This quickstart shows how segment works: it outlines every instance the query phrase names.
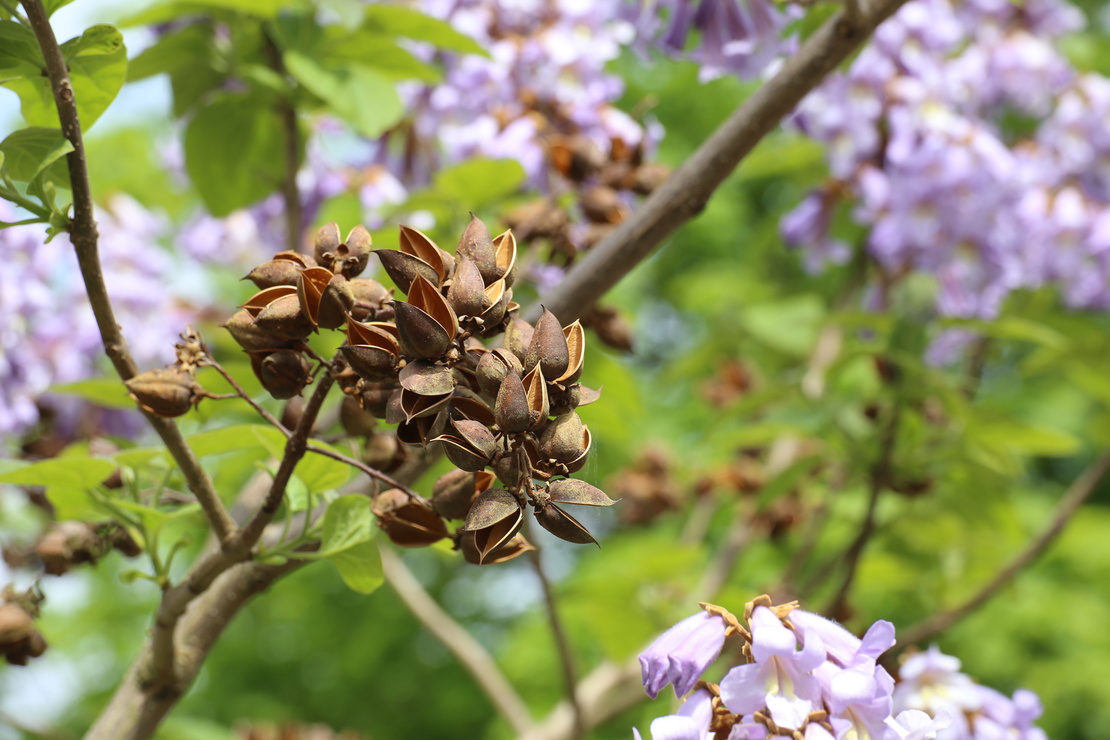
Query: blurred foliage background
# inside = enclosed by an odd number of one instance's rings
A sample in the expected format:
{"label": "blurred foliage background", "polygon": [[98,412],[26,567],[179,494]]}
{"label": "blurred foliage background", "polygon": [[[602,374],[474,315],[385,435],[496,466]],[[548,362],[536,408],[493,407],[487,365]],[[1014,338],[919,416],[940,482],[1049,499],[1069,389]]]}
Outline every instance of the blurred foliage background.
{"label": "blurred foliage background", "polygon": [[[865,514],[868,476],[892,427],[891,488],[879,500],[876,528],[841,616],[855,630],[883,617],[902,629],[971,596],[1045,526],[1068,485],[1110,445],[1110,377],[1106,371],[1109,320],[1101,314],[1064,311],[1049,290],[1012,295],[998,321],[974,324],[982,336],[976,358],[947,368],[931,367],[922,357],[940,331],[965,323],[930,319],[928,282],[907,284],[888,311],[862,310],[861,259],[814,277],[779,237],[779,220],[826,176],[822,149],[785,129],[766,139],[715,195],[707,208],[629,276],[608,298],[631,325],[635,350],[625,355],[604,348],[591,336],[584,383],[603,388],[602,401],[581,411],[595,439],[590,465],[580,476],[624,501],[613,509],[583,516],[602,542],[599,550],[540,538],[582,673],[604,659],[624,661],[704,599],[737,609],[760,592],[790,595],[817,612],[830,606],[842,577],[841,558]],[[244,722],[318,722],[373,738],[506,738],[511,732],[449,652],[418,623],[387,585],[368,597],[348,590],[329,564],[316,563],[291,576],[249,605],[221,639],[189,694],[157,735],[164,740],[228,740]],[[1110,652],[1110,512],[1104,483],[1048,552],[990,603],[935,640],[946,653],[959,656],[967,673],[1005,693],[1028,686],[1045,702],[1044,729],[1055,740],[1110,738],[1110,685],[1102,679]],[[40,625],[52,648],[39,666],[0,668],[0,708],[31,726],[56,725],[51,737],[74,737],[94,719],[145,637],[158,591],[149,581],[121,582],[120,573],[134,567],[117,555],[45,588],[49,599]],[[479,569],[440,548],[403,554],[426,589],[489,649],[538,717],[555,705],[564,692],[535,576],[524,561]],[[628,84],[620,106],[628,111],[649,109],[666,130],[657,159],[677,167],[754,88],[726,77],[701,85],[692,63],[654,59],[649,65],[628,51],[612,67]],[[183,214],[198,193],[167,175],[155,153],[170,134],[168,121],[148,119],[93,132],[88,156],[98,200],[120,191],[172,216]],[[469,206],[492,224],[513,200],[495,192],[485,203],[441,211],[432,234],[449,244]],[[645,701],[597,729],[598,739],[625,738],[665,710]],[[248,410],[210,404],[184,423],[194,431],[249,420]],[[1109,48],[1102,31],[1089,31],[1071,42],[1077,64],[1105,65]],[[204,290],[229,307],[248,295],[232,271],[213,271]],[[15,539],[36,529],[35,514],[6,502],[4,528]],[[209,459],[228,484],[251,473],[250,460],[235,454]],[[39,695],[41,716],[21,715],[9,697]],[[326,204],[315,226],[342,213],[349,203]],[[846,219],[836,228],[857,245],[864,234]],[[822,367],[823,344],[832,337],[842,344]],[[396,242],[394,227],[374,232],[382,247]],[[0,737],[35,737],[0,722]],[[217,338],[214,343],[234,367],[234,348]],[[199,521],[189,519],[194,545],[203,539]],[[465,186],[479,193],[486,182],[481,173]],[[218,337],[216,313],[201,333]]]}

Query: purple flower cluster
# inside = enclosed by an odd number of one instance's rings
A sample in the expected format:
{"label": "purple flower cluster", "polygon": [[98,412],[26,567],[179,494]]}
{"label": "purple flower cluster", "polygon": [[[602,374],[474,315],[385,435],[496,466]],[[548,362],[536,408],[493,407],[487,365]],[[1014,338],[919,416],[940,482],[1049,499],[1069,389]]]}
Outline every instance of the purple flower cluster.
{"label": "purple flower cluster", "polygon": [[988,319],[996,317],[1006,296],[1015,289],[1055,286],[1071,308],[1110,309],[1110,136],[1104,124],[1110,109],[1110,81],[1094,74],[1078,74],[1057,49],[1061,35],[1083,27],[1083,15],[1063,0],[1033,0],[1019,6],[1002,0],[913,0],[882,26],[846,72],[831,77],[802,103],[794,119],[801,131],[827,145],[831,182],[808,198],[781,222],[786,243],[804,248],[811,269],[846,260],[848,246],[830,234],[831,215],[840,202],[851,201],[855,220],[868,227],[867,249],[885,275],[885,286],[914,271],[935,276],[940,315]]}
{"label": "purple flower cluster", "polygon": [[[710,605],[668,630],[640,656],[643,685],[652,698],[669,683],[679,697],[693,690],[677,714],[656,718],[650,726],[653,740],[704,740],[713,736],[741,740],[760,740],[781,735],[816,740],[867,738],[874,740],[990,740],[1010,736],[1018,740],[1044,740],[1043,732],[1031,724],[1041,713],[1033,692],[1019,691],[1012,700],[974,683],[958,671],[959,663],[934,651],[907,659],[898,685],[876,659],[896,643],[892,624],[877,620],[861,640],[831,620],[796,608],[796,603],[774,606],[765,595],[745,606],[745,624],[724,609]],[[718,685],[698,679],[718,657],[727,636],[743,638],[745,662],[732,667]]]}
{"label": "purple flower cluster", "polygon": [[605,151],[614,137],[633,148],[646,136],[642,127],[612,105],[624,88],[621,80],[603,69],[633,36],[632,25],[619,19],[620,0],[422,0],[418,7],[427,14],[448,20],[456,29],[475,39],[490,54],[488,58],[477,55],[436,54],[428,49],[417,51],[442,63],[445,79],[433,87],[417,84],[404,85],[402,91],[410,117],[409,125],[381,141],[376,161],[387,165],[406,184],[425,184],[438,168],[476,156],[513,159],[521,163],[534,186],[545,188],[545,138],[553,134],[579,134],[590,138]]}
{"label": "purple flower cluster", "polygon": [[[802,13],[799,7],[774,4],[765,0],[628,0],[629,5],[622,9],[623,15],[633,21],[638,37],[636,45],[642,49],[651,43],[671,56],[686,56],[702,65],[699,74],[702,81],[732,73],[744,79],[754,79],[771,71],[782,58],[796,50],[796,39],[783,34],[785,27]],[[687,53],[688,38],[696,33],[697,41]]]}
{"label": "purple flower cluster", "polygon": [[[0,272],[0,439],[23,432],[39,420],[38,397],[52,385],[77,381],[97,374],[103,351],[99,334],[78,269],[72,245],[65,234],[46,244],[43,225],[25,225],[0,230],[0,259],[7,268]],[[185,303],[176,296],[173,287],[174,265],[168,254],[156,245],[167,233],[166,221],[125,196],[115,196],[106,209],[98,210],[100,254],[117,317],[140,365],[161,364],[172,360],[174,340],[192,314]],[[45,401],[59,413],[62,424],[74,426],[79,408],[58,396]],[[0,220],[16,221],[15,213],[6,202],[0,201]]]}
{"label": "purple flower cluster", "polygon": [[1043,710],[1039,699],[1035,693],[1026,689],[1018,689],[1011,699],[993,689],[977,684],[959,670],[961,665],[959,659],[942,654],[935,646],[925,652],[913,655],[904,662],[899,673],[900,680],[893,693],[895,710],[911,707],[923,710],[933,716],[946,715],[952,718],[950,724],[937,735],[938,740],[1046,740],[1045,732],[1033,724],[1041,715]]}

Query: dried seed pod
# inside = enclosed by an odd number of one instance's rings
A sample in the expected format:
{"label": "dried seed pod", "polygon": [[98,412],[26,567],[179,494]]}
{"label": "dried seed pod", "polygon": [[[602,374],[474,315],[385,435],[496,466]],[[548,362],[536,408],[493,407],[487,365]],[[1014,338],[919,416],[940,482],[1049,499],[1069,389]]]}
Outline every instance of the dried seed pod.
{"label": "dried seed pod", "polygon": [[354,320],[365,321],[377,315],[391,299],[391,292],[377,281],[371,278],[356,278],[348,281],[355,302],[350,312]]}
{"label": "dried seed pod", "polygon": [[443,328],[450,339],[454,339],[458,332],[459,326],[457,317],[450,304],[434,285],[420,277],[416,277],[410,287],[408,302],[432,316]]}
{"label": "dried seed pod", "polygon": [[456,469],[443,475],[433,484],[432,495],[432,506],[439,515],[449,519],[464,520],[473,502],[480,493],[488,489],[495,479],[494,474],[487,471],[472,472]]}
{"label": "dried seed pod", "polygon": [[585,356],[585,335],[580,321],[576,321],[562,330],[566,339],[568,350],[568,361],[567,368],[563,374],[555,378],[555,382],[565,385],[577,382],[581,374]]}
{"label": "dried seed pod", "polygon": [[499,349],[491,352],[483,353],[475,370],[475,376],[481,391],[489,396],[496,396],[505,377],[511,372],[523,374],[522,364],[515,354],[503,349]]}
{"label": "dried seed pod", "polygon": [[173,369],[154,369],[140,374],[124,382],[130,395],[144,411],[166,418],[171,418],[183,415],[202,400],[206,395],[201,387],[189,374]]}
{"label": "dried seed pod", "polygon": [[598,185],[588,189],[582,193],[579,203],[588,220],[597,223],[606,223],[613,224],[620,223],[627,214],[627,207],[621,199],[618,191],[606,186]]}
{"label": "dried seed pod", "polygon": [[246,309],[239,309],[228,321],[221,325],[228,330],[234,340],[244,349],[248,351],[269,351],[292,348],[293,343],[286,340],[280,339],[263,331],[255,324],[254,319]]}
{"label": "dried seed pod", "polygon": [[328,329],[338,329],[346,323],[350,311],[354,306],[355,298],[349,282],[343,274],[337,274],[332,276],[325,288],[320,299],[317,320],[318,326]]}
{"label": "dried seed pod", "polygon": [[345,432],[352,437],[369,437],[376,431],[377,421],[373,414],[364,409],[357,398],[353,396],[344,396],[340,404],[339,415],[340,422]]}
{"label": "dried seed pod", "polygon": [[528,404],[529,424],[529,429],[536,429],[548,420],[549,409],[549,401],[547,391],[547,385],[541,373],[539,365],[530,372],[522,380]]}
{"label": "dried seed pod", "polygon": [[39,539],[34,548],[35,553],[42,560],[44,571],[48,574],[57,576],[65,574],[75,566],[87,563],[95,563],[112,548],[111,542],[102,538],[98,533],[97,528],[85,522],[65,521],[57,523]]}
{"label": "dried seed pod", "polygon": [[523,358],[524,369],[528,371],[539,365],[545,379],[553,381],[562,376],[568,368],[570,357],[567,337],[554,314],[544,308],[541,316],[536,323],[530,342]]}
{"label": "dried seed pod", "polygon": [[515,535],[499,547],[484,553],[479,551],[476,533],[464,531],[459,533],[458,546],[466,561],[478,565],[491,565],[505,562],[535,549],[520,533]]}
{"label": "dried seed pod", "polygon": [[450,346],[452,337],[437,320],[420,308],[405,302],[397,302],[393,304],[396,312],[395,322],[398,330],[400,350],[403,355],[413,358],[436,359],[442,356]]}
{"label": "dried seed pod", "polygon": [[496,252],[495,260],[500,279],[504,280],[506,287],[510,287],[514,284],[516,275],[517,243],[512,231],[508,230],[493,239]]}
{"label": "dried seed pod", "polygon": [[442,285],[452,274],[455,268],[455,257],[447,253],[425,234],[416,229],[401,225],[400,230],[400,236],[399,245],[401,252],[415,256],[426,263],[433,267],[438,277],[436,280],[430,280],[436,287]]}
{"label": "dried seed pod", "polygon": [[284,340],[293,342],[302,341],[310,335],[315,328],[310,318],[302,311],[300,301],[297,294],[293,293],[279,298],[271,302],[254,317],[255,324],[261,331]]}
{"label": "dried seed pod", "polygon": [[497,264],[497,250],[494,244],[489,231],[485,224],[472,213],[470,222],[462,234],[458,245],[457,254],[474,262],[486,284],[490,283],[501,277]]}
{"label": "dried seed pod", "polygon": [[434,512],[430,504],[420,499],[414,499],[398,489],[389,489],[374,497],[372,511],[379,519],[378,526],[384,530],[392,542],[403,547],[425,547],[451,535],[443,519]]}
{"label": "dried seed pod", "polygon": [[648,163],[640,166],[634,170],[631,189],[638,195],[648,195],[663,184],[670,177],[670,168],[661,163]]}
{"label": "dried seed pod", "polygon": [[455,386],[455,378],[450,368],[428,360],[417,360],[407,364],[401,371],[398,378],[402,388],[417,394],[428,396],[438,396],[451,393]]}
{"label": "dried seed pod", "polygon": [[581,480],[569,479],[561,479],[550,483],[546,492],[551,502],[576,505],[597,506],[612,506],[617,502],[611,499],[601,490]]}
{"label": "dried seed pod", "polygon": [[400,351],[398,340],[391,332],[395,327],[388,325],[368,324],[351,320],[347,324],[348,344],[339,348],[349,365],[359,376],[369,381],[377,381],[392,377]]}
{"label": "dried seed pod", "polygon": [[435,439],[443,443],[444,451],[449,460],[459,469],[474,472],[482,470],[488,465],[497,450],[497,442],[492,432],[484,425],[476,421],[464,420],[453,420],[448,422],[446,433]]}
{"label": "dried seed pod", "polygon": [[583,135],[577,135],[568,137],[562,137],[554,141],[550,148],[550,154],[553,166],[565,177],[576,182],[582,182],[599,171],[608,159],[599,147],[589,138]]}
{"label": "dried seed pod", "polygon": [[462,531],[474,532],[474,544],[477,551],[479,564],[485,562],[486,557],[507,543],[519,530],[523,522],[523,510],[519,501],[509,492],[503,489],[489,489],[478,496],[468,513]]}
{"label": "dried seed pod", "polygon": [[341,244],[341,233],[337,222],[329,222],[320,228],[315,235],[314,244],[314,256],[318,263],[330,269],[332,257]]}
{"label": "dried seed pod", "polygon": [[47,647],[45,640],[34,626],[32,615],[18,604],[11,602],[0,603],[0,654],[4,655],[8,662],[13,665],[26,665],[29,658],[40,657]]}
{"label": "dried seed pod", "polygon": [[545,428],[540,436],[538,444],[542,458],[565,464],[576,460],[587,448],[585,444],[586,427],[582,423],[580,417],[575,413],[571,412],[559,416]]}
{"label": "dried seed pod", "polygon": [[502,345],[504,349],[510,351],[523,361],[527,349],[531,343],[534,333],[532,325],[520,318],[512,318],[506,327]]}
{"label": "dried seed pod", "polygon": [[566,541],[578,544],[598,544],[596,540],[584,525],[579,522],[572,516],[552,503],[535,510],[536,521],[545,529],[557,537]]}
{"label": "dried seed pod", "polygon": [[520,464],[519,458],[515,455],[504,455],[494,459],[493,467],[498,479],[506,486],[515,489],[522,483],[526,475],[530,475],[532,471],[525,468]]}
{"label": "dried seed pod", "polygon": [[503,433],[514,434],[526,431],[530,426],[529,399],[520,376],[514,372],[510,372],[501,383],[494,407],[494,415],[499,428]]}
{"label": "dried seed pod", "polygon": [[385,419],[387,415],[387,406],[397,387],[393,382],[384,383],[374,382],[367,382],[364,387],[359,397],[364,408],[378,419]]}
{"label": "dried seed pod", "polygon": [[384,250],[380,249],[373,252],[378,255],[384,270],[397,287],[407,295],[413,281],[418,274],[430,282],[438,284],[439,276],[435,268],[417,257],[395,250]]}
{"label": "dried seed pod", "polygon": [[294,261],[286,259],[274,259],[259,265],[246,275],[243,279],[252,281],[260,290],[281,285],[295,286],[303,267]]}
{"label": "dried seed pod", "polygon": [[481,275],[473,261],[464,256],[458,264],[447,294],[447,299],[457,315],[478,316],[485,312],[492,304],[486,293],[486,288]]}
{"label": "dried seed pod", "polygon": [[310,365],[301,353],[290,351],[278,351],[260,358],[256,356],[252,357],[252,367],[264,388],[276,399],[288,399],[300,394],[303,389],[312,379]]}
{"label": "dried seed pod", "polygon": [[250,297],[240,308],[247,310],[251,317],[257,317],[262,310],[278,299],[290,295],[297,295],[297,290],[295,286],[281,285],[268,288],[262,290]]}

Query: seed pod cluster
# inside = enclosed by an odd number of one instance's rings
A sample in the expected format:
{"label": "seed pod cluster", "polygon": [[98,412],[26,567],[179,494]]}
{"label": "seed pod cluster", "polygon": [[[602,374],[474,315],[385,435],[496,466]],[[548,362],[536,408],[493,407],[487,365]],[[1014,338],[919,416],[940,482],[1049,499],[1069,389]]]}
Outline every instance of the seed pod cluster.
{"label": "seed pod cluster", "polygon": [[34,624],[34,619],[38,614],[39,604],[42,600],[41,594],[34,590],[23,593],[17,593],[9,586],[4,590],[0,604],[0,652],[11,665],[26,665],[30,659],[41,656],[47,648],[47,643]]}
{"label": "seed pod cluster", "polygon": [[[587,530],[560,507],[567,504],[602,506],[614,503],[597,488],[565,478],[583,467],[592,439],[574,409],[599,395],[580,384],[585,352],[583,329],[577,322],[565,327],[546,309],[534,326],[517,317],[519,306],[511,300],[518,248],[511,230],[494,237],[479,218],[472,216],[452,254],[417,229],[401,226],[399,248],[370,250],[369,235],[359,226],[341,243],[337,226],[329,223],[317,235],[314,257],[284,252],[247,275],[260,289],[225,326],[249,355],[264,386],[279,399],[297,394],[311,376],[302,352],[304,339],[320,328],[341,329],[347,338],[331,371],[346,395],[340,418],[350,433],[377,439],[375,418],[396,425],[396,439],[407,445],[439,445],[456,468],[437,482],[428,502],[393,488],[376,496],[373,510],[383,531],[398,545],[418,547],[450,537],[467,560],[481,564],[503,562],[532,548],[519,532],[529,506],[541,526],[570,542],[595,542]],[[358,276],[372,250],[403,298],[393,299],[390,290]],[[491,349],[485,343],[503,334],[499,347]],[[447,520],[464,522],[453,533]]]}

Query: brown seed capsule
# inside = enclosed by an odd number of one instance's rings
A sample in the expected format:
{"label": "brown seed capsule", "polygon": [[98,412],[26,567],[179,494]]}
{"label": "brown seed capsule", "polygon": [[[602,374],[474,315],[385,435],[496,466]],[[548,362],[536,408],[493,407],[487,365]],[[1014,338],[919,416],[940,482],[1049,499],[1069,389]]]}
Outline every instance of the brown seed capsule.
{"label": "brown seed capsule", "polygon": [[303,312],[297,294],[293,293],[279,298],[270,303],[255,316],[255,324],[258,329],[267,334],[289,341],[301,341],[307,338],[314,329],[314,325],[307,315]]}
{"label": "brown seed capsule", "polygon": [[365,321],[373,319],[384,309],[387,302],[391,300],[391,293],[376,280],[369,278],[356,278],[348,281],[355,303],[350,312],[353,318],[358,321]]}
{"label": "brown seed capsule", "polygon": [[378,256],[387,275],[402,292],[407,294],[415,277],[419,275],[433,284],[438,284],[439,278],[435,268],[417,257],[395,250],[388,250],[381,249],[373,251]]}
{"label": "brown seed capsule", "polygon": [[484,282],[488,284],[501,277],[497,264],[497,251],[489,231],[485,224],[472,213],[471,220],[461,236],[457,251],[458,256],[472,260],[482,276]]}
{"label": "brown seed capsule", "polygon": [[627,207],[621,199],[619,193],[615,190],[605,186],[599,185],[587,189],[580,198],[580,205],[588,220],[598,223],[608,223],[613,224],[620,223],[627,214]]}
{"label": "brown seed capsule", "polygon": [[463,257],[458,265],[446,298],[457,315],[480,316],[491,304],[481,275],[475,263],[468,258]]}
{"label": "brown seed capsule", "polygon": [[493,239],[496,252],[495,259],[500,279],[504,280],[507,287],[511,287],[515,281],[516,273],[517,243],[512,231],[508,230]]}
{"label": "brown seed capsule", "polygon": [[250,351],[287,349],[292,347],[293,343],[287,340],[281,339],[260,329],[255,323],[254,319],[246,309],[240,309],[222,326],[228,330],[232,337],[243,349]]}
{"label": "brown seed capsule", "polygon": [[495,479],[495,475],[487,471],[470,472],[456,469],[450,471],[437,479],[432,490],[432,506],[439,515],[449,519],[464,520],[473,502],[480,493],[490,487]]}
{"label": "brown seed capsule", "polygon": [[400,229],[399,247],[401,252],[414,256],[432,267],[437,274],[437,278],[428,281],[439,287],[451,276],[455,268],[455,258],[440,248],[426,235],[416,229],[402,225]]}
{"label": "brown seed capsule", "polygon": [[264,388],[276,399],[288,399],[298,395],[311,380],[310,364],[301,353],[290,351],[281,351],[272,353],[260,358],[256,356],[252,357],[252,367]]}
{"label": "brown seed capsule", "polygon": [[585,427],[576,413],[571,412],[559,416],[545,428],[539,439],[539,451],[543,459],[551,459],[564,464],[568,463],[578,458],[585,449],[584,443]]}
{"label": "brown seed capsule", "polygon": [[488,465],[497,449],[496,439],[491,431],[484,425],[476,421],[464,420],[453,420],[448,423],[444,434],[435,439],[443,443],[444,451],[449,460],[459,469],[474,472],[482,470]]}
{"label": "brown seed capsule", "polygon": [[535,515],[536,521],[545,529],[557,537],[566,541],[578,544],[598,544],[596,540],[588,530],[572,516],[553,504],[549,504],[536,510]]}
{"label": "brown seed capsule", "polygon": [[509,351],[501,349],[483,353],[474,373],[481,391],[489,396],[496,396],[504,379],[510,372],[523,373],[522,365],[519,359]]}
{"label": "brown seed capsule", "polygon": [[546,422],[549,412],[549,400],[547,392],[547,385],[540,371],[541,367],[537,366],[523,378],[522,382],[524,386],[528,404],[529,424],[529,429],[535,430]]}
{"label": "brown seed capsule", "polygon": [[352,437],[368,437],[373,434],[377,426],[377,421],[375,417],[363,408],[358,399],[352,396],[344,396],[340,406],[339,414],[340,422],[345,432]]}
{"label": "brown seed capsule", "polygon": [[450,368],[429,360],[416,360],[407,364],[401,371],[398,378],[402,388],[417,394],[428,396],[439,396],[451,393],[455,386],[456,380]]}
{"label": "brown seed capsule", "polygon": [[515,354],[522,361],[534,335],[534,329],[531,324],[519,318],[512,318],[506,327],[505,333],[502,344],[503,348]]}
{"label": "brown seed capsule", "polygon": [[562,479],[551,482],[546,491],[550,501],[556,503],[591,506],[612,506],[617,502],[611,499],[601,490],[581,480],[569,479]]}
{"label": "brown seed capsule", "polygon": [[244,279],[251,280],[260,290],[280,285],[296,285],[298,277],[303,268],[294,261],[285,259],[276,259],[257,265]]}
{"label": "brown seed capsule", "polygon": [[38,540],[33,549],[42,561],[45,572],[50,575],[63,575],[75,566],[86,563],[94,563],[111,549],[111,544],[99,536],[94,526],[84,522],[64,521],[56,524]]}
{"label": "brown seed capsule", "polygon": [[388,489],[374,498],[372,511],[379,519],[378,524],[395,544],[404,547],[425,547],[451,535],[445,523],[433,510],[430,504],[419,499],[414,499],[398,489]]}
{"label": "brown seed capsule", "polygon": [[541,317],[537,320],[533,334],[523,359],[524,370],[529,371],[539,363],[545,380],[554,381],[565,373],[569,364],[569,348],[567,338],[559,324],[558,319],[544,307]]}
{"label": "brown seed capsule", "polygon": [[530,417],[528,396],[520,376],[511,371],[501,383],[494,407],[494,416],[501,431],[510,434],[514,434],[526,431],[530,425]]}
{"label": "brown seed capsule", "polygon": [[462,530],[474,532],[474,543],[478,556],[478,562],[482,563],[488,555],[504,545],[518,532],[523,522],[523,510],[518,500],[509,492],[503,489],[490,489],[480,494],[471,507]]}
{"label": "brown seed capsule", "polygon": [[131,396],[143,410],[161,417],[171,418],[183,415],[205,397],[203,390],[189,374],[174,369],[155,369],[140,374],[124,382]]}
{"label": "brown seed capsule", "polygon": [[320,300],[317,321],[318,326],[327,329],[338,329],[346,323],[350,310],[354,307],[355,299],[350,283],[343,274],[337,274],[332,276],[324,290]]}
{"label": "brown seed capsule", "polygon": [[459,533],[458,547],[466,561],[478,565],[492,565],[505,562],[535,549],[520,533],[516,534],[499,547],[483,553],[478,550],[476,532],[463,531]]}
{"label": "brown seed capsule", "polygon": [[442,356],[450,346],[452,337],[437,320],[423,310],[411,304],[399,301],[394,304],[396,314],[395,321],[398,331],[401,354],[411,358],[437,359]]}

